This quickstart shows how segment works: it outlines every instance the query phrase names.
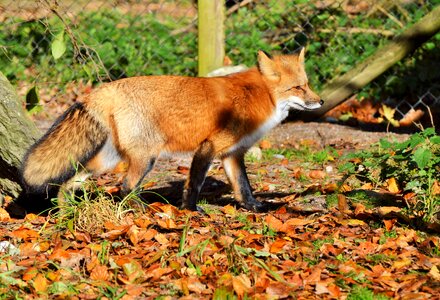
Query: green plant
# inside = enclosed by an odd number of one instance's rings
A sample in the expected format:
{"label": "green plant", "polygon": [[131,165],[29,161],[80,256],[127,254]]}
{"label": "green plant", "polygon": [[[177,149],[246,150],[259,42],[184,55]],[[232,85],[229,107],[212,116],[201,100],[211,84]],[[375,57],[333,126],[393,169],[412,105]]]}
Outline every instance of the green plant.
{"label": "green plant", "polygon": [[373,149],[356,152],[348,155],[344,158],[351,160],[356,159],[361,162],[356,164],[352,162],[345,163],[340,170],[353,174],[370,181],[377,185],[385,185],[389,179],[393,179],[397,182],[404,193],[413,193],[417,196],[416,200],[407,201],[406,203],[411,212],[418,216],[422,216],[425,221],[435,221],[436,215],[440,210],[440,193],[438,190],[440,179],[440,136],[436,135],[434,128],[429,128],[421,132],[411,135],[406,141],[400,142],[392,142],[385,140],[381,140]]}
{"label": "green plant", "polygon": [[355,286],[350,292],[350,293],[347,298],[347,300],[384,300],[391,299],[386,296],[379,294],[374,294],[374,292],[369,289],[365,287],[359,286]]}

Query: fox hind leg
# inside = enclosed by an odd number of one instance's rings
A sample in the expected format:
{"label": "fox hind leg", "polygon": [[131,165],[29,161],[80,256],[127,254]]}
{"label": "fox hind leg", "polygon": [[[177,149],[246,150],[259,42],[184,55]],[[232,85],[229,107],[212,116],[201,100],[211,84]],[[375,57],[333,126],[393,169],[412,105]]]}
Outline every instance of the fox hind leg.
{"label": "fox hind leg", "polygon": [[244,207],[249,210],[257,212],[264,210],[264,205],[253,197],[251,187],[246,172],[244,161],[244,153],[235,153],[224,158],[222,160],[225,172],[232,187],[236,198],[239,203]]}
{"label": "fox hind leg", "polygon": [[151,156],[146,155],[138,156],[132,155],[128,157],[128,169],[126,177],[123,185],[122,192],[124,197],[136,188],[140,187],[144,178],[153,168],[156,161],[156,156],[151,155]]}

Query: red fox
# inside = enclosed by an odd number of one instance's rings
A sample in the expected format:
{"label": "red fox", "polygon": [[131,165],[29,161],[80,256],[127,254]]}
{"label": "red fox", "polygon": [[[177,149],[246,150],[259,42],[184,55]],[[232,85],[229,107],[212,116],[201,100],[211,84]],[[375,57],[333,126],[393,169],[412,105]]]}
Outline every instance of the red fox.
{"label": "red fox", "polygon": [[59,118],[43,137],[30,148],[24,158],[22,168],[22,177],[28,191],[42,192],[51,184],[67,184],[75,175],[75,165],[83,165],[89,174],[98,174],[110,170],[121,160],[128,162],[128,169],[122,190],[129,191],[139,186],[146,175],[153,167],[156,159],[161,153],[195,152],[182,197],[182,209],[197,210],[196,203],[207,172],[213,159],[220,158],[237,200],[246,209],[260,211],[264,205],[253,197],[244,162],[244,156],[247,150],[269,130],[286,118],[290,109],[309,110],[320,108],[324,101],[310,89],[304,66],[304,48],[295,54],[270,57],[262,51],[258,51],[258,66],[246,71],[219,77],[203,78],[176,76],[145,76],[126,78],[101,85],[86,96],[83,102],[74,104]]}

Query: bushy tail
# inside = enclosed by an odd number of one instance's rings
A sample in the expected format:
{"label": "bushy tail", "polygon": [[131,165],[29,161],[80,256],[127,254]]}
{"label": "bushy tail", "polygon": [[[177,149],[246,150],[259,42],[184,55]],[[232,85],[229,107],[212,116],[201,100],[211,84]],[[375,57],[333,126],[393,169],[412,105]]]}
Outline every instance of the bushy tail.
{"label": "bushy tail", "polygon": [[37,141],[28,151],[23,159],[22,170],[22,178],[29,192],[43,192],[46,188],[48,184],[53,184],[58,185],[73,177],[76,171],[75,169],[78,164],[83,165],[88,161],[100,150],[107,138],[108,134],[108,130],[91,115],[81,103],[76,103],[71,107],[60,117],[42,138]]}

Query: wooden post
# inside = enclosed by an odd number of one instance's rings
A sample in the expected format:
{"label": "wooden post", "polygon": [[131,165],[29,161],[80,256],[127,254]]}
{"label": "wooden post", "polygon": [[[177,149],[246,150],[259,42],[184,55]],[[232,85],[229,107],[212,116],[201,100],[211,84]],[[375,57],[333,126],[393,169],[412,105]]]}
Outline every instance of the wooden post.
{"label": "wooden post", "polygon": [[385,46],[379,49],[371,56],[356,66],[345,74],[333,80],[325,86],[320,95],[325,102],[323,106],[318,110],[302,114],[301,119],[310,119],[318,117],[322,115],[340,103],[383,73],[392,66],[425,42],[440,30],[440,6],[439,5],[416,23],[401,34],[397,36]]}
{"label": "wooden post", "polygon": [[199,76],[205,76],[210,72],[218,68],[222,67],[224,58],[224,23],[225,9],[224,0],[198,0],[198,72]]}

